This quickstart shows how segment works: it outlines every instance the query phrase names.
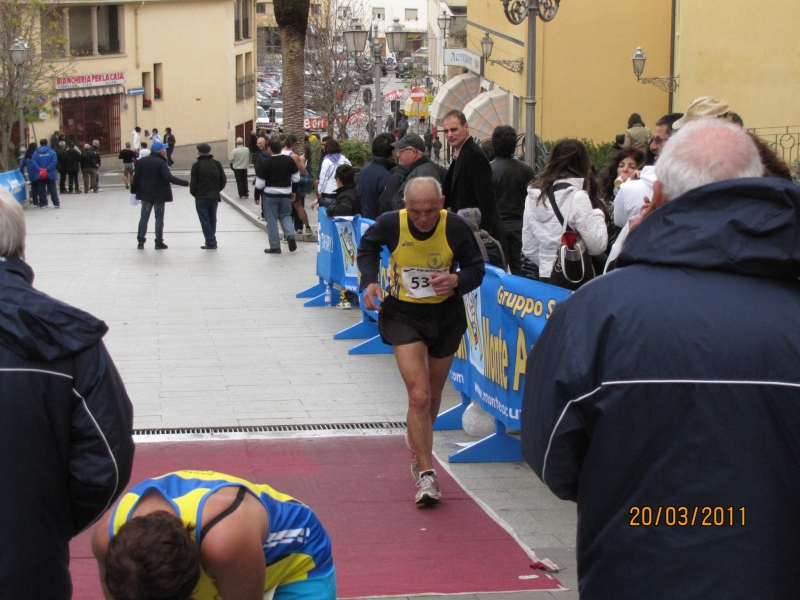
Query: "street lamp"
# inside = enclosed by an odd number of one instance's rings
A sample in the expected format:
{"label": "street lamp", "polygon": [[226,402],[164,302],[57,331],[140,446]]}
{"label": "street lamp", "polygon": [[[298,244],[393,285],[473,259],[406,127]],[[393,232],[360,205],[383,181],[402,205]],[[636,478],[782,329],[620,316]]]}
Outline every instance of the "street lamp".
{"label": "street lamp", "polygon": [[481,40],[481,47],[484,60],[489,63],[499,65],[513,72],[518,73],[522,71],[523,67],[523,59],[513,60],[491,60],[490,57],[492,53],[494,42],[487,32]]}
{"label": "street lamp", "polygon": [[382,120],[380,84],[381,68],[381,50],[382,46],[378,38],[378,27],[376,23],[373,30],[371,51],[372,55],[372,64],[365,55],[369,31],[363,29],[355,18],[351,22],[351,27],[344,31],[343,36],[348,53],[362,54],[356,60],[358,66],[363,70],[368,70],[370,66],[374,66],[374,77],[375,127],[377,132],[382,131]]}
{"label": "street lamp", "polygon": [[665,92],[671,93],[675,92],[678,86],[679,77],[675,76],[666,77],[640,78],[644,70],[647,58],[643,52],[641,47],[638,47],[632,58],[633,69],[638,81],[643,84],[653,84],[658,88]]}
{"label": "street lamp", "polygon": [[408,33],[405,29],[399,22],[399,18],[395,17],[393,20],[394,24],[387,29],[386,33],[387,43],[389,51],[396,54],[404,52],[406,48],[408,37]]}
{"label": "street lamp", "polygon": [[22,72],[22,66],[26,60],[29,48],[23,37],[18,37],[13,45],[9,49],[12,63],[17,67],[17,83],[19,90],[18,106],[19,112],[19,126],[20,144],[24,147],[25,143],[24,130],[23,97]]}
{"label": "street lamp", "polygon": [[521,24],[528,17],[527,54],[527,70],[526,99],[525,156],[527,164],[534,168],[536,163],[535,124],[535,108],[536,102],[535,93],[536,49],[536,16],[546,23],[556,17],[561,0],[502,0],[504,13],[508,21],[515,25]]}
{"label": "street lamp", "polygon": [[444,48],[446,48],[446,41],[447,31],[450,27],[452,20],[452,16],[449,15],[446,10],[443,10],[441,15],[437,19],[437,23],[443,35]]}

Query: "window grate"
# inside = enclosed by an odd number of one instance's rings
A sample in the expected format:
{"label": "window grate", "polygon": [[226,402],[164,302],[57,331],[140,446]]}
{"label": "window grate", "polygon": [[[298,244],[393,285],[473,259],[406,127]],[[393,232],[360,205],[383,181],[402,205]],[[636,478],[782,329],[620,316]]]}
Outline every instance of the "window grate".
{"label": "window grate", "polygon": [[134,435],[141,436],[166,435],[182,435],[236,433],[259,433],[305,431],[345,431],[350,430],[354,431],[373,430],[405,430],[406,426],[405,422],[374,422],[372,423],[347,423],[295,425],[247,426],[223,427],[199,427],[177,428],[147,429],[134,429]]}

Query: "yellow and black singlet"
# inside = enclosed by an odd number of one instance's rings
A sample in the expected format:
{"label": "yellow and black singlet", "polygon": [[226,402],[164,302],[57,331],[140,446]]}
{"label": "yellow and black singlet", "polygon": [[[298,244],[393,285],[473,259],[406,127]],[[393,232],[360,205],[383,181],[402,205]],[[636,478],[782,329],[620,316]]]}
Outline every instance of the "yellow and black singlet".
{"label": "yellow and black singlet", "polygon": [[[109,534],[112,538],[129,519],[139,501],[148,491],[155,490],[170,503],[183,523],[194,527],[192,537],[200,547],[202,543],[203,524],[201,522],[202,510],[209,495],[224,487],[239,487],[251,493],[262,503],[269,517],[269,532],[262,544],[266,565],[264,590],[294,582],[328,575],[334,567],[329,536],[312,510],[297,500],[264,484],[254,484],[239,478],[211,471],[179,471],[141,482],[121,498],[110,517]],[[220,596],[213,578],[201,569],[201,577],[191,597],[198,600],[212,600]]]}
{"label": "yellow and black singlet", "polygon": [[438,296],[430,283],[430,277],[435,274],[443,274],[452,272],[454,253],[448,242],[446,234],[448,211],[441,209],[439,220],[432,235],[428,239],[422,240],[415,238],[411,233],[407,211],[404,209],[399,211],[399,221],[400,233],[398,243],[391,253],[389,275],[389,293],[396,298],[409,302],[425,304],[439,304],[454,294],[452,291],[446,295]]}

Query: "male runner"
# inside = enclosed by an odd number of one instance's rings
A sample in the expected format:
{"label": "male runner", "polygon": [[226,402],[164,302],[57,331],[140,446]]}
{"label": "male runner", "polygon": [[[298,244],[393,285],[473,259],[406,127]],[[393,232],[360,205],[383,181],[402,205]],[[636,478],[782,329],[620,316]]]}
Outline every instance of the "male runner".
{"label": "male runner", "polygon": [[93,536],[92,549],[98,563],[104,595],[109,600],[135,600],[141,598],[161,598],[205,600],[226,599],[261,600],[274,588],[274,600],[305,598],[312,600],[336,600],[335,571],[328,534],[313,511],[302,503],[263,484],[255,484],[229,475],[208,471],[179,471],[144,481],[132,488],[100,521]]}
{"label": "male runner", "polygon": [[[439,182],[429,176],[411,179],[406,188],[404,202],[406,209],[381,215],[362,237],[358,252],[358,264],[366,308],[380,312],[378,324],[383,341],[393,346],[394,354],[408,393],[407,442],[412,453],[412,473],[417,481],[416,504],[422,506],[438,503],[441,495],[432,461],[432,426],[438,414],[443,389],[453,359],[467,326],[462,296],[478,287],[485,272],[483,259],[471,228],[462,218],[443,209],[444,200]],[[384,292],[379,284],[380,256],[382,246],[387,246],[391,253],[388,295],[384,298]]]}

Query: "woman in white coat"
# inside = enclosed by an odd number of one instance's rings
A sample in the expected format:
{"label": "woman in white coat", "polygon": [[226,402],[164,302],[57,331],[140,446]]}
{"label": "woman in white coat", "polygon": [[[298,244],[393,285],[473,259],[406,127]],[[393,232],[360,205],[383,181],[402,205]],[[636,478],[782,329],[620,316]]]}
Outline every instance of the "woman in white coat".
{"label": "woman in white coat", "polygon": [[330,139],[324,142],[323,147],[325,154],[320,166],[319,177],[317,181],[317,193],[318,199],[312,203],[312,209],[316,208],[318,205],[327,208],[333,201],[336,197],[336,191],[337,187],[335,173],[338,166],[343,165],[351,165],[350,161],[343,155],[341,145],[338,140]]}
{"label": "woman in white coat", "polygon": [[585,183],[591,171],[591,162],[586,148],[580,141],[573,139],[559,140],[551,150],[548,161],[543,170],[529,188],[523,217],[522,254],[539,268],[539,280],[548,283],[561,240],[563,228],[552,207],[546,191],[552,186],[559,211],[569,226],[580,234],[590,255],[601,255],[606,249],[608,238],[605,216],[601,209],[592,207]]}

